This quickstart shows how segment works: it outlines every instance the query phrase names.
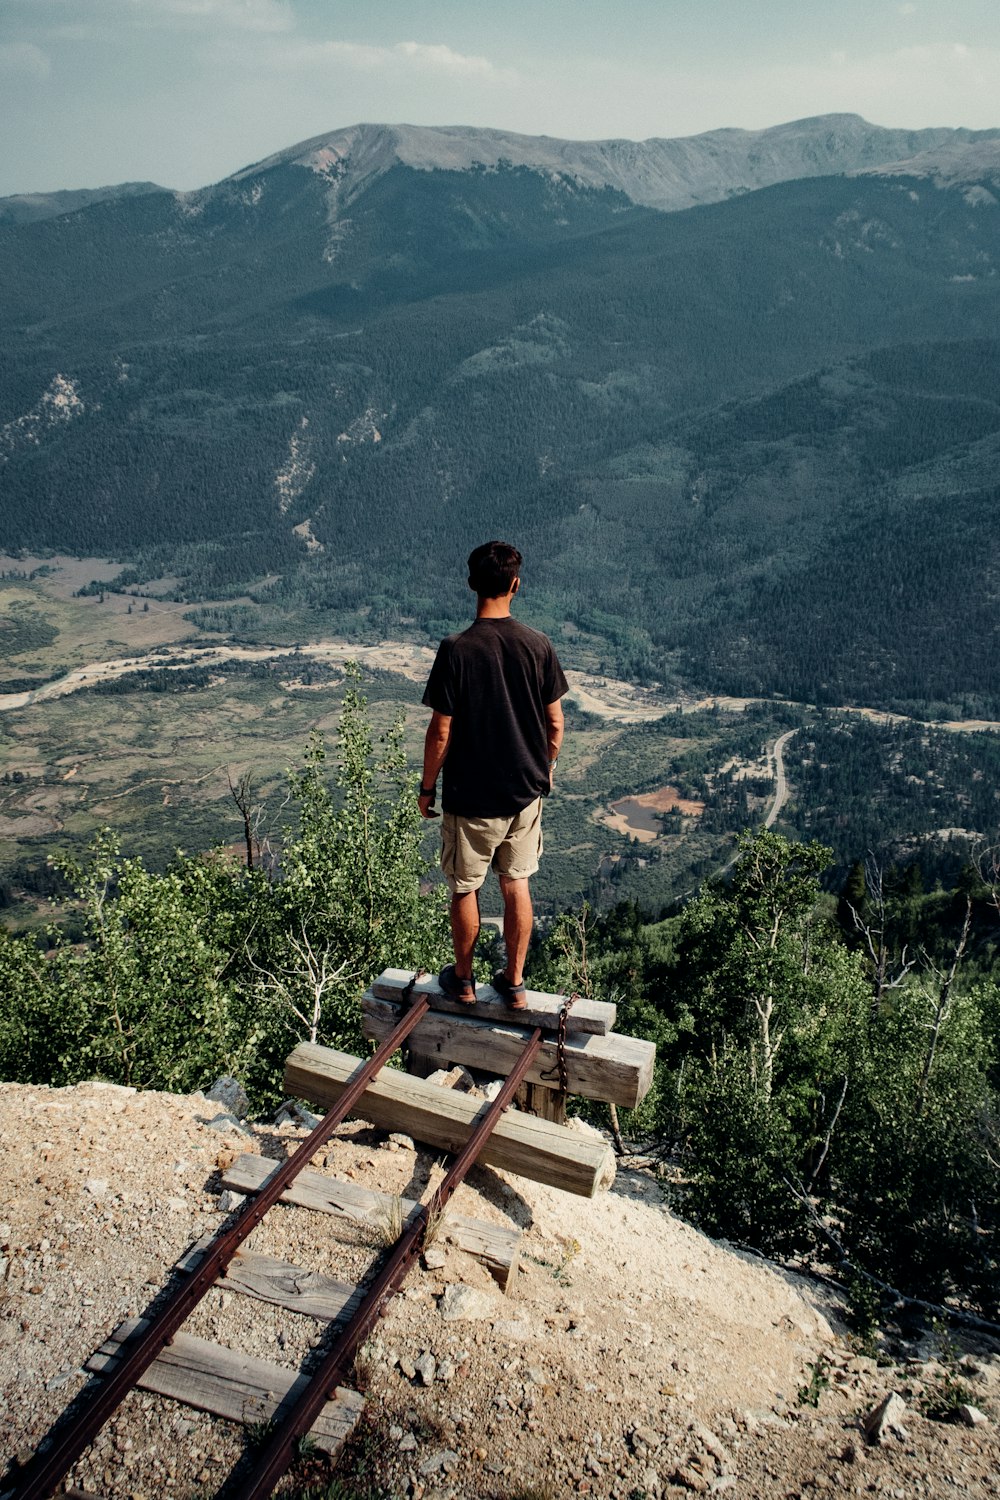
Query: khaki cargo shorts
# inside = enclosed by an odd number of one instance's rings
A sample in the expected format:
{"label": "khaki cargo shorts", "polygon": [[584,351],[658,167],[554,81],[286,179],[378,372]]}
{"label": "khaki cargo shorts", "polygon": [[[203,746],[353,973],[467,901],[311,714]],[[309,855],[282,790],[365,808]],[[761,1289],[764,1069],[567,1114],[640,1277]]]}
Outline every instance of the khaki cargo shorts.
{"label": "khaki cargo shorts", "polygon": [[543,802],[540,797],[512,817],[472,818],[443,813],[441,866],[446,881],[453,894],[467,894],[481,888],[491,864],[499,874],[513,880],[528,878],[537,871],[543,848],[541,823]]}

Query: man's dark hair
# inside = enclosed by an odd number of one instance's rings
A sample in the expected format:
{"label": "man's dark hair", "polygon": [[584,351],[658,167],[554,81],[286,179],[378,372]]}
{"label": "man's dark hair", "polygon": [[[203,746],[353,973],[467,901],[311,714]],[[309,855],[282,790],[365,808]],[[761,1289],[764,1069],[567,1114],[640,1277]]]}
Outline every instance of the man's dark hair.
{"label": "man's dark hair", "polygon": [[476,547],[468,558],[469,586],[482,598],[496,598],[507,594],[519,572],[522,561],[522,554],[510,544],[495,540]]}

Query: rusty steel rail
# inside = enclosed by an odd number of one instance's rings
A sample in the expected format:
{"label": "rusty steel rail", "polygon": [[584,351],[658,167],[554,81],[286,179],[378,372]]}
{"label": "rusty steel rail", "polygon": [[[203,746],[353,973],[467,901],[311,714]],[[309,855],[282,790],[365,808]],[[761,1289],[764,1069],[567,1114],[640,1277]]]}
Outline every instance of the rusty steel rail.
{"label": "rusty steel rail", "polygon": [[294,1459],[298,1440],[306,1434],[348,1370],[357,1349],[367,1337],[421,1249],[430,1216],[439,1214],[477,1159],[503,1112],[510,1102],[541,1047],[543,1035],[541,1028],[535,1027],[513,1071],[508,1076],[496,1098],[484,1112],[429,1204],[423,1205],[388,1254],[352,1318],[334,1340],[308,1384],[284,1416],[266,1444],[255,1457],[255,1471],[248,1488],[245,1480],[239,1490],[240,1500],[265,1500]]}
{"label": "rusty steel rail", "polygon": [[287,1161],[274,1172],[258,1193],[244,1205],[234,1223],[216,1237],[189,1278],[170,1298],[142,1331],[129,1340],[115,1370],[66,1431],[55,1437],[47,1453],[37,1452],[14,1485],[15,1500],[46,1500],[149,1366],[230,1263],[237,1250],[292,1181],[304,1169],[354,1107],[371,1080],[429,1010],[429,997],[418,996],[371,1058],[361,1066],[337,1102]]}

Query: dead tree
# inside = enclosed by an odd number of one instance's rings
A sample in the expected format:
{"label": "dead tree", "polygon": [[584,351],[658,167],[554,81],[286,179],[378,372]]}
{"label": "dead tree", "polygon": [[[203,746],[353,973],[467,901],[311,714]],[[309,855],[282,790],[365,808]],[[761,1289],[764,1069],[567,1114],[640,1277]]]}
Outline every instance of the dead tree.
{"label": "dead tree", "polygon": [[971,928],[972,914],[972,897],[967,894],[965,917],[949,968],[945,972],[929,964],[938,979],[938,992],[933,1017],[930,1023],[930,1039],[925,1057],[916,1099],[916,1113],[918,1117],[923,1113],[930,1075],[942,1029],[950,1013],[950,1002],[952,986],[965,953]]}
{"label": "dead tree", "polygon": [[916,958],[909,956],[907,944],[895,960],[888,934],[888,915],[883,868],[870,851],[864,866],[866,894],[865,909],[861,910],[847,902],[855,930],[867,951],[871,966],[873,992],[870,1007],[870,1019],[874,1023],[880,1014],[884,997],[887,992],[901,987],[916,963]]}

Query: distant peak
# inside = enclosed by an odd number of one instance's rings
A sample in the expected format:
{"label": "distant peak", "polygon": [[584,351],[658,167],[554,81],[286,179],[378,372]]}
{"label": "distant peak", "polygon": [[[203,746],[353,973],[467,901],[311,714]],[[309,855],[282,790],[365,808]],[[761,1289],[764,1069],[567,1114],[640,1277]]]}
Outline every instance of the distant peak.
{"label": "distant peak", "polygon": [[680,209],[788,180],[874,169],[931,151],[960,146],[980,138],[1000,138],[1000,131],[978,133],[951,129],[903,130],[876,126],[853,112],[809,117],[753,131],[730,127],[679,138],[572,140],[483,127],[359,123],[303,141],[234,175],[240,182],[279,167],[294,166],[313,171],[328,184],[342,206],[398,163],[418,171],[460,171],[520,168],[558,177],[585,189],[615,189],[639,205],[665,210]]}

